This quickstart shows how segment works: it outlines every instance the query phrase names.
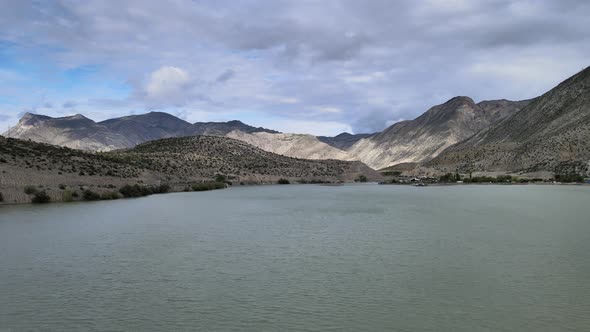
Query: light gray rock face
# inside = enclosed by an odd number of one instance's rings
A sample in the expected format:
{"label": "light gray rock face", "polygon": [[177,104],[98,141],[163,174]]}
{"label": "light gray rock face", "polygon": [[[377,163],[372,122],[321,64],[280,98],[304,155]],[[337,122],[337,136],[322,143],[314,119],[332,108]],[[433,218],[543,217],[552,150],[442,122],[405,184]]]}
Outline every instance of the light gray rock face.
{"label": "light gray rock face", "polygon": [[526,102],[514,102],[505,100],[495,101],[487,101],[476,104],[470,97],[455,97],[443,104],[433,107],[414,120],[398,122],[381,132],[360,140],[347,151],[357,159],[376,169],[380,169],[393,165],[403,163],[417,163],[426,161],[435,157],[448,147],[465,139],[499,121],[522,107]]}
{"label": "light gray rock face", "polygon": [[326,159],[349,160],[357,160],[345,151],[339,149],[329,145],[321,141],[315,136],[302,134],[290,134],[261,132],[247,133],[237,130],[229,133],[227,137],[233,138],[247,143],[266,151],[281,155],[297,158],[308,159]]}
{"label": "light gray rock face", "polygon": [[590,160],[590,66],[543,95],[534,99],[524,108],[485,130],[450,148],[425,165],[443,170],[478,171],[555,171],[559,173],[564,168],[572,172],[587,173]]}
{"label": "light gray rock face", "polygon": [[104,151],[126,147],[130,147],[134,145],[127,137],[116,133],[106,126],[97,123],[79,114],[72,116],[57,118],[53,118],[46,116],[27,113],[20,120],[18,124],[7,131],[4,136],[68,147],[81,150]]}

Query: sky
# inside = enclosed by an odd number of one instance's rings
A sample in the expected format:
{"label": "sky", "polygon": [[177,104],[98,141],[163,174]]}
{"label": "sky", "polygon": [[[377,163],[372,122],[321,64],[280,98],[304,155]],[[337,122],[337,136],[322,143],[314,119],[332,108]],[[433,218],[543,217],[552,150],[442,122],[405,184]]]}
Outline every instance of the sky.
{"label": "sky", "polygon": [[54,1],[0,0],[0,133],[15,124],[25,111],[59,117],[80,113],[97,121],[115,117],[152,111],[165,111],[191,122],[240,120],[249,124],[287,132],[334,135],[344,131],[354,133],[376,132],[400,120],[413,119],[431,107],[459,95],[472,97],[475,101],[495,99],[521,100],[538,96],[590,64],[590,0],[530,0],[516,1],[494,0],[194,0],[58,0]]}

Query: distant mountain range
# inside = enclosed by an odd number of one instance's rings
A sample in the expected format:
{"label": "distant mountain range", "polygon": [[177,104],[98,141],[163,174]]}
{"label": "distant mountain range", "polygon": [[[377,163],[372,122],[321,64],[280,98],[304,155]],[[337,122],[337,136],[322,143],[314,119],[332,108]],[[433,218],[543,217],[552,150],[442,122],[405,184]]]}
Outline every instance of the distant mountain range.
{"label": "distant mountain range", "polygon": [[192,124],[167,113],[159,112],[152,112],[144,114],[127,116],[96,122],[79,114],[71,116],[56,118],[36,114],[26,113],[20,120],[18,124],[7,131],[4,136],[63,146],[77,149],[93,151],[108,151],[117,149],[130,148],[145,142],[164,138],[203,135],[223,136],[235,130],[246,133],[257,132],[278,133],[277,131],[249,126],[239,121],[219,122],[199,122]]}
{"label": "distant mountain range", "polygon": [[588,138],[590,95],[590,66],[541,97],[523,101],[493,100],[476,103],[469,97],[460,96],[433,107],[415,119],[396,123],[381,132],[356,135],[345,133],[332,137],[285,133],[263,128],[256,128],[238,121],[197,123],[191,124],[166,113],[154,112],[95,122],[80,115],[61,118],[54,118],[26,113],[18,124],[6,132],[4,136],[26,139],[79,149],[105,151],[132,147],[145,142],[163,138],[202,135],[224,136],[240,140],[264,150],[286,156],[307,159],[336,159],[348,161],[360,161],[376,170],[399,164],[409,165],[418,164],[436,171],[476,170],[483,171],[547,170],[554,171],[556,167],[575,167],[583,169],[590,159]]}
{"label": "distant mountain range", "polygon": [[98,151],[108,151],[133,147],[142,143],[163,138],[201,135],[224,136],[243,141],[267,151],[291,157],[307,159],[334,159],[351,161],[359,160],[376,169],[385,167],[402,162],[419,162],[433,158],[445,148],[470,136],[522,107],[527,102],[492,101],[476,104],[468,97],[456,97],[444,104],[434,107],[415,120],[399,122],[379,133],[354,135],[345,133],[332,137],[285,133],[281,133],[269,129],[249,126],[239,121],[219,122],[199,122],[192,124],[166,113],[154,112],[111,119],[100,122],[95,122],[81,115],[57,118],[27,113],[20,120],[18,124],[7,131],[4,136],[25,139],[83,150]]}

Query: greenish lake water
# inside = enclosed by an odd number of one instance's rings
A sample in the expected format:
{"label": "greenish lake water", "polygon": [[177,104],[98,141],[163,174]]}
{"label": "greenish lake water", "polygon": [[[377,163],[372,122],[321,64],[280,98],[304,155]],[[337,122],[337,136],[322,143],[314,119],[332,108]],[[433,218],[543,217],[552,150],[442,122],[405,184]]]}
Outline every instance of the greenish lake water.
{"label": "greenish lake water", "polygon": [[368,184],[333,187],[313,185],[242,187],[210,192],[165,194],[136,199],[85,203],[9,206],[0,206],[0,331],[54,330],[59,331],[170,331],[175,330],[234,331],[590,331],[590,187],[577,186],[506,186],[484,185],[436,187],[382,186]]}

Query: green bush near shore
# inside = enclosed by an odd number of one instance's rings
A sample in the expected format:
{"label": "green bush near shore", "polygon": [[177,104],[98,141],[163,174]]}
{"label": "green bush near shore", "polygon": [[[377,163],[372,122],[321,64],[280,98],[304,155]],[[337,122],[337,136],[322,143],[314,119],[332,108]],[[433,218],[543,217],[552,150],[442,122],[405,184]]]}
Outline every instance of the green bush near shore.
{"label": "green bush near shore", "polygon": [[202,183],[193,183],[191,187],[193,191],[205,191],[219,189],[224,189],[225,187],[225,183],[221,182],[206,182]]}
{"label": "green bush near shore", "polygon": [[29,185],[31,186],[26,186],[24,189],[25,194],[29,195],[33,195],[37,194],[38,191],[36,187]]}
{"label": "green bush near shore", "polygon": [[459,181],[461,180],[461,176],[457,173],[453,174],[454,173],[448,173],[439,177],[439,182],[454,182]]}
{"label": "green bush near shore", "polygon": [[279,179],[277,183],[280,184],[290,184],[290,181],[287,179],[282,178],[280,179]]}
{"label": "green bush near shore", "polygon": [[32,203],[40,204],[41,203],[46,203],[50,202],[50,198],[48,194],[44,191],[39,191],[35,193],[31,200]]}
{"label": "green bush near shore", "polygon": [[575,182],[579,183],[584,182],[584,177],[578,174],[566,174],[564,175],[558,174],[556,175],[555,176],[555,180],[559,182],[567,183],[571,183]]}
{"label": "green bush near shore", "polygon": [[223,183],[227,181],[227,176],[226,176],[222,174],[217,174],[215,177],[215,182],[219,182]]}
{"label": "green bush near shore", "polygon": [[4,200],[3,194],[0,192],[0,202],[3,202]]}
{"label": "green bush near shore", "polygon": [[115,200],[120,198],[119,193],[115,192],[117,191],[112,191],[110,192],[106,192],[101,195],[101,200]]}
{"label": "green bush near shore", "polygon": [[101,199],[101,196],[97,193],[91,190],[87,189],[85,189],[82,195],[82,199],[86,201],[96,201]]}
{"label": "green bush near shore", "polygon": [[133,185],[126,185],[120,188],[119,191],[123,196],[127,198],[136,197],[142,197],[154,194],[166,193],[170,191],[171,187],[167,184],[162,184],[158,186],[141,186],[137,184]]}
{"label": "green bush near shore", "polygon": [[67,189],[63,191],[62,196],[62,200],[65,202],[69,202],[73,201],[73,194],[69,189],[68,191]]}

